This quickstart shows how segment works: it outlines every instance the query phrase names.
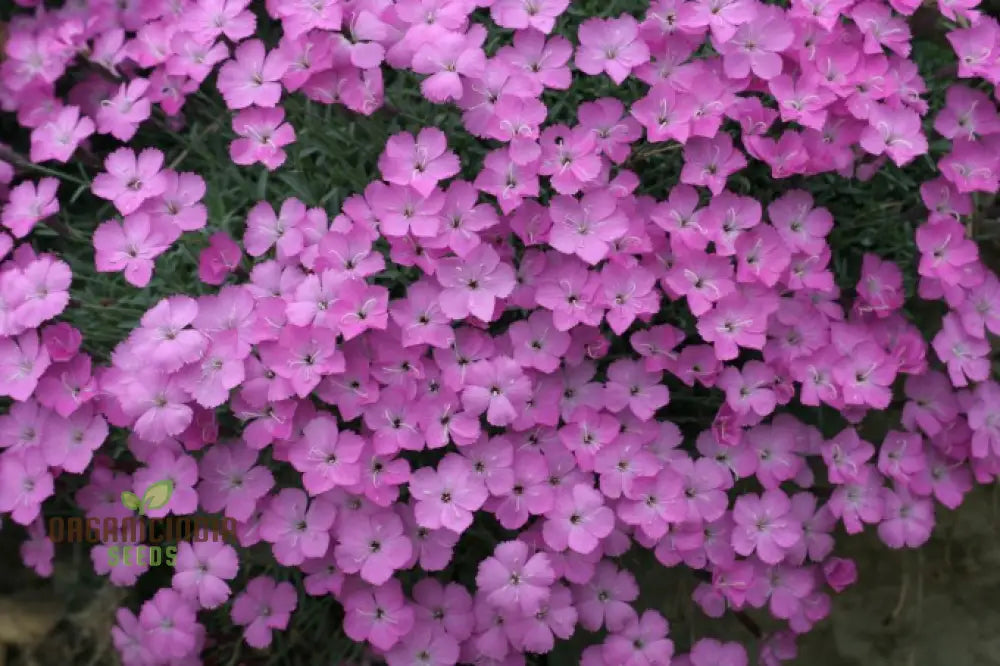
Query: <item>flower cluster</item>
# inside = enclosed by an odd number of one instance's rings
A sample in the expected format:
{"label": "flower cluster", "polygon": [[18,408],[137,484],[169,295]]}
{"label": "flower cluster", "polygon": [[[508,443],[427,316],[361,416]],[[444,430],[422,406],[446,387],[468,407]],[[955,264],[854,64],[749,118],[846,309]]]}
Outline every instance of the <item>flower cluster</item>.
{"label": "flower cluster", "polygon": [[[801,187],[763,201],[730,185],[753,159],[777,179],[824,174],[867,180],[889,161],[900,167],[928,154],[926,86],[911,55],[910,1],[793,0],[788,8],[749,0],[658,0],[640,17],[587,18],[569,38],[559,33],[569,0],[270,0],[263,4],[283,35],[272,47],[259,38],[249,0],[93,1],[52,9],[38,8],[14,20],[0,71],[0,102],[30,134],[30,164],[64,163],[105,136],[127,144],[154,112],[182,123],[181,109],[210,76],[232,115],[232,162],[279,170],[297,134],[280,103],[291,94],[371,115],[384,104],[383,68],[412,71],[428,101],[458,108],[465,130],[489,149],[480,166],[457,154],[437,127],[393,135],[378,160],[379,178],[332,214],[294,198],[250,203],[241,240],[215,231],[200,258],[199,278],[220,289],[198,297],[180,294],[156,302],[102,365],[81,349],[80,331],[55,320],[70,302],[70,266],[24,239],[59,210],[56,177],[14,179],[16,162],[0,162],[3,196],[0,265],[0,394],[13,402],[0,419],[0,510],[30,530],[23,558],[41,574],[51,573],[54,548],[43,531],[43,506],[63,473],[88,475],[76,499],[88,518],[125,517],[119,496],[169,478],[174,496],[155,516],[218,512],[239,522],[239,544],[181,542],[173,581],[134,613],[120,609],[113,639],[127,665],[197,663],[207,635],[197,613],[229,603],[240,547],[268,544],[278,565],[302,570],[307,595],[333,595],[344,608],[343,631],[391,665],[476,663],[514,666],[583,630],[595,637],[580,659],[585,665],[748,664],[744,647],[705,638],[677,657],[664,616],[638,607],[639,585],[619,556],[645,549],[664,567],[684,566],[701,574],[692,598],[708,616],[763,608],[781,624],[763,643],[759,662],[773,665],[795,656],[795,639],[829,614],[832,595],[856,581],[854,562],[835,556],[834,531],[873,528],[889,548],[920,547],[933,531],[936,501],[953,510],[972,487],[1000,475],[1000,385],[991,378],[989,333],[1000,334],[1000,280],[984,266],[966,228],[975,193],[1000,190],[1000,115],[985,86],[1000,83],[1000,24],[969,1],[939,3],[965,84],[952,85],[932,127],[947,146],[920,194],[928,212],[916,233],[920,298],[943,301],[947,312],[932,340],[903,314],[905,274],[895,263],[868,253],[854,290],[840,292],[831,265],[834,216]],[[185,234],[209,227],[203,175],[168,168],[163,151],[122,146],[106,154],[89,190],[119,213],[92,232],[97,272],[120,272],[136,288],[149,284],[158,257]],[[229,614],[251,647],[266,647],[301,602],[292,584],[258,575],[233,598]],[[592,99],[575,109],[575,124],[552,122],[542,95],[570,88],[575,73],[642,86],[635,100]],[[680,147],[679,180],[662,201],[643,194],[629,159],[639,142]],[[670,420],[672,396],[696,388],[719,406],[709,427],[688,437]],[[487,541],[490,552],[467,581],[453,576],[457,545],[469,537]],[[899,424],[871,443],[861,433],[867,412],[900,408]],[[109,567],[102,543],[93,549],[94,566],[118,585],[133,585],[146,566]],[[100,451],[112,428],[127,431],[131,474]],[[822,407],[840,412],[840,432],[826,437],[808,414]],[[479,7],[487,12],[504,44],[489,49]],[[413,269],[404,284],[383,280],[388,264]],[[62,98],[56,85],[83,60],[86,67]]]}

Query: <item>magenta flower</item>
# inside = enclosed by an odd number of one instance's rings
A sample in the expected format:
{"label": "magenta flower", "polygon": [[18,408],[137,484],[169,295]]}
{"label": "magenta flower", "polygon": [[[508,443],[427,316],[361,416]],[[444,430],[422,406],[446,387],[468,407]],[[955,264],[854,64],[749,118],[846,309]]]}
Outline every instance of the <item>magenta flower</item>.
{"label": "magenta flower", "polygon": [[633,612],[627,623],[618,631],[608,636],[602,646],[602,654],[606,663],[617,664],[624,666],[653,666],[659,664],[669,664],[674,651],[673,642],[667,638],[669,626],[667,621],[655,610],[646,610],[640,618]]}
{"label": "magenta flower", "polygon": [[183,541],[178,544],[178,550],[175,562],[175,571],[172,581],[172,587],[180,593],[183,598],[197,601],[202,608],[209,609],[217,607],[226,601],[230,595],[230,587],[223,581],[235,578],[238,568],[238,560],[233,547],[221,541],[187,542]]}
{"label": "magenta flower", "polygon": [[106,100],[98,110],[95,117],[97,131],[103,134],[109,134],[120,141],[127,142],[132,139],[141,123],[150,117],[152,107],[151,102],[145,95],[149,87],[149,80],[142,78],[136,78],[121,85],[115,95]]}
{"label": "magenta flower", "polygon": [[241,594],[234,600],[231,611],[231,618],[235,624],[244,626],[244,639],[250,647],[265,648],[271,643],[273,629],[286,630],[292,612],[296,609],[298,602],[295,588],[288,582],[275,583],[274,579],[264,576],[259,576],[250,580]]}
{"label": "magenta flower", "polygon": [[67,162],[81,143],[95,132],[95,124],[88,116],[82,115],[79,106],[65,106],[53,114],[49,120],[32,131],[30,157],[32,162],[41,162],[51,160]]}
{"label": "magenta flower", "polygon": [[497,25],[516,30],[515,35],[520,34],[528,28],[533,28],[545,34],[549,34],[554,27],[555,21],[569,6],[569,0],[499,0],[490,5],[491,16]]}
{"label": "magenta flower", "polygon": [[515,322],[507,329],[514,351],[514,360],[523,367],[532,367],[542,372],[551,373],[559,367],[561,359],[570,346],[570,336],[554,327],[551,314],[543,310],[539,310],[532,313],[527,320]]}
{"label": "magenta flower", "polygon": [[57,213],[59,209],[59,203],[56,197],[59,182],[54,178],[41,178],[37,184],[26,181],[15,187],[9,192],[7,201],[0,212],[0,222],[9,229],[15,238],[24,238],[38,222]]}
{"label": "magenta flower", "polygon": [[604,537],[609,535],[614,526],[614,513],[604,505],[602,493],[584,484],[576,484],[557,495],[553,510],[547,514],[543,529],[545,544],[557,551],[563,551],[567,549],[584,554],[594,551]]}
{"label": "magenta flower", "polygon": [[96,252],[95,259],[96,269],[100,272],[114,272],[123,271],[126,281],[137,287],[143,287],[148,284],[152,276],[155,258],[164,252],[172,242],[172,235],[153,221],[149,215],[140,212],[127,215],[122,223],[112,220],[104,222],[95,230],[93,241]]}
{"label": "magenta flower", "polygon": [[177,659],[181,658],[196,650],[199,633],[195,610],[191,602],[187,601],[171,588],[162,588],[148,601],[144,603],[139,614],[139,625],[144,631],[144,639],[148,644],[149,649],[155,654]]}
{"label": "magenta flower", "polygon": [[347,597],[344,603],[345,613],[344,632],[355,641],[367,641],[380,650],[389,650],[405,636],[409,634],[414,625],[414,609],[407,603],[399,581],[392,579],[385,584],[374,588],[367,587],[357,591]]}
{"label": "magenta flower", "polygon": [[30,525],[40,514],[42,501],[51,496],[54,488],[53,480],[42,454],[37,448],[28,448],[20,451],[5,452],[0,458],[0,512],[10,513],[12,519],[18,524]]}
{"label": "magenta flower", "polygon": [[28,330],[15,337],[0,338],[0,395],[6,396],[18,401],[27,400],[37,387],[39,379],[51,364],[50,356],[46,347],[41,342],[36,330]]}
{"label": "magenta flower", "polygon": [[581,625],[589,631],[598,631],[605,625],[610,632],[620,631],[632,619],[634,612],[630,604],[638,598],[639,588],[633,576],[626,570],[619,570],[610,561],[602,560],[598,565],[594,576],[587,584],[574,588],[574,598],[579,615]]}
{"label": "magenta flower", "polygon": [[606,19],[590,18],[580,26],[579,35],[580,44],[575,57],[575,64],[581,71],[594,76],[605,71],[615,84],[620,85],[628,76],[631,70],[647,62],[650,56],[649,48],[639,36],[639,25],[631,16],[623,15],[617,18]]}
{"label": "magenta flower", "polygon": [[485,322],[493,319],[496,301],[507,296],[512,292],[515,282],[513,269],[502,261],[490,245],[483,244],[474,249],[463,259],[445,259],[440,262],[437,272],[438,281],[444,288],[439,298],[440,307],[445,314],[452,319],[463,319],[471,314]]}
{"label": "magenta flower", "polygon": [[446,528],[461,535],[473,522],[473,512],[481,508],[488,496],[488,491],[480,479],[472,475],[471,464],[463,457],[450,453],[439,463],[436,471],[429,468],[421,468],[412,473],[409,484],[411,493],[416,500],[414,511],[418,525],[431,529]]}
{"label": "magenta flower", "polygon": [[877,529],[878,534],[882,541],[891,548],[915,548],[924,544],[929,538],[935,522],[933,504],[929,499],[917,497],[904,488],[898,488],[894,491],[884,487],[882,494],[884,509],[884,516]]}
{"label": "magenta flower", "polygon": [[386,143],[384,152],[380,155],[378,165],[383,177],[387,182],[403,186],[409,185],[425,197],[435,190],[439,181],[452,177],[459,172],[460,164],[457,156],[447,149],[447,141],[443,132],[435,128],[423,128],[415,139],[411,134],[405,132],[393,135]]}
{"label": "magenta flower", "polygon": [[212,445],[200,460],[200,482],[197,489],[200,504],[206,511],[215,512],[224,511],[226,515],[242,522],[249,520],[253,513],[259,500],[265,496],[274,484],[273,476],[266,467],[256,465],[257,452],[240,444],[231,443]]}
{"label": "magenta flower", "polygon": [[282,148],[294,142],[296,137],[294,129],[289,123],[283,122],[285,115],[281,107],[270,108],[249,107],[235,115],[232,121],[232,129],[240,138],[234,140],[230,145],[230,156],[233,162],[240,165],[249,165],[259,162],[272,172],[285,162],[286,154]]}
{"label": "magenta flower", "polygon": [[462,404],[466,411],[475,416],[485,412],[487,422],[496,426],[504,426],[511,423],[528,401],[531,389],[530,381],[515,361],[508,357],[498,357],[490,361],[480,361],[470,365],[465,379],[467,384],[462,392]]}
{"label": "magenta flower", "polygon": [[720,194],[724,188],[729,175],[744,168],[747,164],[746,159],[740,151],[734,148],[731,137],[727,134],[722,133],[711,139],[693,137],[685,146],[684,155],[685,161],[680,177],[682,183],[708,187],[714,196]]}
{"label": "magenta flower", "polygon": [[598,190],[586,194],[579,200],[563,195],[554,197],[550,205],[550,213],[554,223],[549,234],[549,243],[557,250],[565,254],[576,256],[591,265],[599,263],[610,252],[610,244],[624,235],[627,231],[626,218],[623,212],[619,210],[615,198],[607,191]]}
{"label": "magenta flower", "polygon": [[302,249],[304,241],[299,225],[305,220],[306,206],[294,197],[284,200],[277,216],[271,205],[264,201],[259,202],[247,214],[247,227],[243,240],[246,251],[251,257],[260,257],[272,247],[276,245],[280,256],[296,256]]}
{"label": "magenta flower", "polygon": [[407,566],[413,552],[413,547],[409,538],[404,535],[404,525],[398,516],[389,510],[345,516],[341,521],[338,539],[334,552],[337,564],[345,573],[359,574],[364,581],[377,586],[385,583],[393,576],[394,572]]}
{"label": "magenta flower", "polygon": [[478,33],[471,31],[465,35],[452,32],[445,32],[436,39],[420,46],[413,55],[412,68],[414,72],[430,75],[421,82],[421,90],[426,98],[437,103],[461,99],[465,88],[463,77],[470,79],[480,78],[486,69],[486,58],[480,44],[485,37],[485,31]]}
{"label": "magenta flower", "polygon": [[299,564],[308,557],[320,557],[325,554],[330,540],[329,531],[336,516],[335,506],[328,500],[322,497],[316,497],[310,501],[303,491],[292,488],[285,488],[272,498],[266,507],[260,521],[259,531],[261,538],[272,543],[275,557],[279,562],[287,566]]}
{"label": "magenta flower", "polygon": [[527,544],[519,540],[500,543],[496,548],[492,556],[486,559],[480,564],[476,579],[477,586],[492,606],[507,610],[519,610],[524,613],[535,613],[548,601],[552,585],[556,577],[549,558],[545,553],[532,551]]}
{"label": "magenta flower", "polygon": [[162,152],[152,148],[143,150],[138,156],[129,148],[120,148],[108,156],[104,164],[105,172],[97,175],[94,180],[91,189],[96,196],[112,201],[120,213],[126,216],[137,211],[145,200],[162,195],[166,190],[168,183],[165,175],[162,171],[164,157]]}
{"label": "magenta flower", "polygon": [[192,514],[196,511],[198,503],[198,495],[194,488],[198,477],[198,469],[196,461],[190,456],[180,453],[176,454],[166,448],[157,448],[150,456],[145,467],[138,469],[135,473],[133,479],[135,494],[141,498],[148,488],[155,483],[168,480],[171,484],[172,492],[168,501],[163,507],[147,509],[145,514],[158,519],[169,514],[180,515]]}
{"label": "magenta flower", "polygon": [[277,105],[281,95],[280,79],[289,65],[278,49],[266,54],[264,43],[257,39],[252,39],[241,43],[235,50],[234,58],[224,63],[218,73],[218,87],[230,109],[239,110],[255,105],[259,107],[270,108]]}
{"label": "magenta flower", "polygon": [[738,554],[747,556],[754,552],[763,561],[770,564],[778,564],[785,556],[785,550],[795,545],[802,537],[802,527],[790,514],[791,504],[787,495],[779,489],[765,491],[761,496],[752,494],[744,495],[737,498],[733,508],[733,518],[736,524],[732,534],[732,545]]}
{"label": "magenta flower", "polygon": [[944,316],[942,329],[933,339],[932,345],[939,359],[947,365],[948,374],[953,385],[957,387],[964,387],[971,381],[984,381],[990,376],[990,363],[988,357],[991,347],[986,340],[974,338],[965,331],[954,314],[950,313]]}
{"label": "magenta flower", "polygon": [[309,422],[303,430],[303,437],[292,445],[288,454],[290,463],[303,475],[302,479],[303,485],[310,495],[318,495],[326,492],[337,486],[346,487],[354,485],[360,480],[361,470],[359,461],[365,442],[357,435],[348,431],[338,432],[335,419],[321,416]]}

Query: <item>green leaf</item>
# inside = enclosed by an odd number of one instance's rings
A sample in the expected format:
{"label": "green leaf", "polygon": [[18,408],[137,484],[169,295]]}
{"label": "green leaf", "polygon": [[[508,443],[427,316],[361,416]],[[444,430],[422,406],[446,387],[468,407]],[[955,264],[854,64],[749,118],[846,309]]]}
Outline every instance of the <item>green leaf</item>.
{"label": "green leaf", "polygon": [[155,510],[164,507],[169,501],[174,488],[172,480],[163,480],[150,485],[144,493],[140,513],[145,515],[150,509]]}
{"label": "green leaf", "polygon": [[121,503],[127,508],[133,511],[139,511],[141,504],[139,497],[130,491],[125,491],[121,493]]}

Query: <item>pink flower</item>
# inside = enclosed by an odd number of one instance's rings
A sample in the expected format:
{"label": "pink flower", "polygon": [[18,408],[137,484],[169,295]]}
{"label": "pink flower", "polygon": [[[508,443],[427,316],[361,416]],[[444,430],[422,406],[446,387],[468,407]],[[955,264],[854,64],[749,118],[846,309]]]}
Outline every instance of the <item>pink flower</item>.
{"label": "pink flower", "polygon": [[929,538],[935,522],[933,504],[929,499],[916,497],[906,488],[898,488],[894,491],[884,487],[882,493],[884,508],[884,518],[879,524],[877,530],[879,536],[886,545],[896,549],[905,547],[916,548],[924,544]]}
{"label": "pink flower", "polygon": [[269,577],[259,576],[250,580],[241,594],[234,600],[231,611],[231,618],[235,624],[244,626],[244,639],[251,647],[266,648],[272,641],[272,629],[286,630],[291,614],[297,606],[297,594],[291,583],[285,582],[277,583]]}
{"label": "pink flower", "polygon": [[853,560],[841,558],[832,558],[823,563],[823,571],[824,577],[828,585],[837,592],[841,592],[855,583],[858,577],[857,568]]}
{"label": "pink flower", "polygon": [[54,488],[53,480],[41,452],[36,448],[30,448],[19,451],[0,454],[0,512],[9,512],[16,523],[23,525],[30,525],[40,513],[42,501],[51,496]]}
{"label": "pink flower", "polygon": [[414,610],[407,602],[398,579],[391,579],[386,584],[376,587],[367,587],[350,594],[344,602],[345,616],[343,628],[348,637],[358,642],[367,641],[380,650],[389,650],[410,633],[414,626]]}
{"label": "pink flower", "polygon": [[549,34],[554,27],[556,19],[569,7],[569,0],[497,0],[490,5],[491,17],[499,26],[516,30],[515,35],[520,34],[528,28],[533,28],[545,34]]}
{"label": "pink flower", "polygon": [[655,610],[646,610],[640,618],[633,612],[627,623],[618,631],[607,637],[602,647],[602,654],[606,663],[624,666],[656,666],[670,663],[674,650],[673,642],[667,638],[669,626],[667,621]]}
{"label": "pink flower", "polygon": [[550,203],[550,213],[554,223],[549,234],[549,243],[557,250],[565,254],[574,254],[592,266],[598,263],[609,253],[611,243],[626,233],[627,228],[625,215],[618,208],[616,199],[607,190],[598,190],[585,194],[580,200],[564,195],[555,196]]}
{"label": "pink flower", "polygon": [[150,216],[144,213],[134,213],[125,217],[122,223],[112,220],[104,222],[95,230],[93,241],[96,252],[95,257],[96,269],[100,272],[111,272],[124,271],[126,281],[137,287],[147,286],[151,278],[154,266],[154,259],[161,254],[169,247],[171,240],[169,235],[152,222]]}
{"label": "pink flower", "polygon": [[149,80],[142,78],[136,78],[121,85],[117,92],[103,103],[96,113],[97,131],[103,134],[109,134],[120,141],[127,142],[132,139],[141,123],[150,117],[151,111],[151,102],[145,95],[149,85]]}
{"label": "pink flower", "polygon": [[501,543],[497,545],[492,556],[480,563],[475,583],[490,605],[506,610],[518,610],[524,613],[535,613],[548,601],[551,587],[556,578],[548,555],[542,552],[533,552],[525,542],[518,540]]}
{"label": "pink flower", "polygon": [[614,513],[604,505],[601,493],[587,485],[580,483],[558,494],[553,510],[546,515],[546,520],[543,525],[543,534],[546,545],[557,551],[571,550],[583,554],[590,553],[598,547],[600,540],[609,535],[614,526]]}
{"label": "pink flower", "polygon": [[209,245],[203,249],[199,256],[199,268],[198,275],[202,282],[213,285],[221,285],[229,274],[237,268],[242,258],[242,251],[239,245],[225,232],[216,232],[209,237]]}
{"label": "pink flower", "polygon": [[490,360],[484,360],[471,364],[465,378],[465,387],[462,393],[462,405],[470,414],[477,415],[485,412],[487,421],[492,425],[505,426],[514,421],[520,410],[524,408],[531,391],[531,382],[512,358],[500,356]]}
{"label": "pink flower", "polygon": [[28,527],[28,539],[23,542],[19,550],[24,565],[33,569],[38,576],[46,578],[52,576],[54,570],[53,563],[55,544],[46,536],[44,523],[39,518]]}
{"label": "pink flower", "polygon": [[737,27],[753,19],[758,11],[758,7],[748,0],[698,0],[690,5],[685,5],[678,13],[678,23],[683,30],[701,34],[706,26],[711,29],[712,37],[721,42],[725,42],[732,38],[736,31]]}
{"label": "pink flower", "polygon": [[655,83],[646,96],[632,104],[631,113],[645,128],[647,140],[651,142],[661,142],[670,139],[680,142],[686,142],[690,132],[690,120],[695,109],[695,100],[683,93],[678,93],[672,85],[666,82]]}
{"label": "pink flower", "polygon": [[911,161],[916,157],[927,152],[928,148],[927,139],[922,135],[920,117],[916,112],[908,109],[895,109],[879,104],[872,108],[868,118],[869,126],[862,132],[859,142],[862,148],[874,155],[887,154],[898,167]]}
{"label": "pink flower", "polygon": [[617,263],[608,263],[601,272],[601,279],[603,283],[603,305],[609,309],[605,316],[610,327],[618,335],[623,334],[638,317],[647,322],[649,317],[660,310],[660,294],[654,289],[656,281],[654,274],[640,267],[628,269]]}
{"label": "pink flower", "polygon": [[18,304],[12,312],[16,320],[22,327],[35,327],[63,312],[69,301],[69,292],[72,276],[69,266],[64,262],[56,259],[51,255],[43,255],[28,264],[19,272],[10,272],[6,290]]}
{"label": "pink flower", "polygon": [[365,442],[357,435],[349,431],[338,432],[335,419],[321,416],[309,422],[303,430],[303,437],[294,443],[288,453],[289,461],[302,475],[303,486],[312,495],[321,494],[337,486],[346,487],[354,485],[360,480],[361,470],[359,461]]}
{"label": "pink flower", "polygon": [[81,142],[94,133],[95,129],[94,121],[82,114],[77,106],[66,106],[53,115],[52,118],[31,133],[31,144],[30,157],[32,162],[40,162],[51,160],[67,162]]}
{"label": "pink flower", "polygon": [[619,570],[609,560],[603,560],[598,564],[594,577],[585,585],[575,588],[574,597],[582,626],[590,631],[598,631],[605,625],[610,632],[620,631],[631,619],[634,613],[630,604],[639,597],[639,588],[633,575],[626,570]]}
{"label": "pink flower", "polygon": [[732,546],[738,554],[747,556],[754,552],[763,561],[770,564],[778,564],[785,556],[785,550],[794,546],[802,537],[802,527],[790,514],[791,504],[787,495],[779,489],[765,491],[761,496],[751,494],[743,495],[737,498],[733,508],[733,517],[736,524],[732,534]]}
{"label": "pink flower", "polygon": [[274,210],[268,202],[262,201],[256,204],[247,215],[247,227],[243,240],[246,251],[252,257],[259,257],[266,253],[271,247],[276,245],[280,256],[296,256],[302,249],[304,240],[302,233],[297,227],[305,220],[306,207],[298,199],[290,198],[283,201],[279,214],[275,214]]}
{"label": "pink flower", "polygon": [[480,78],[484,73],[486,65],[485,55],[481,47],[482,40],[485,36],[485,31],[478,33],[472,31],[464,35],[452,32],[446,32],[435,39],[419,47],[414,54],[411,67],[415,73],[431,75],[421,82],[421,90],[426,98],[437,103],[461,99],[465,87],[461,77],[471,79]]}
{"label": "pink flower", "polygon": [[965,387],[970,380],[975,382],[984,381],[989,377],[991,368],[989,359],[990,345],[986,340],[974,338],[963,329],[957,317],[952,313],[947,313],[943,320],[943,327],[933,339],[932,345],[939,359],[947,365],[948,373],[953,385],[957,387]]}
{"label": "pink flower", "polygon": [[525,320],[515,322],[507,329],[514,351],[514,360],[524,367],[532,367],[542,372],[549,373],[553,372],[559,367],[561,359],[570,346],[570,336],[554,327],[551,314],[544,310],[536,310]]}
{"label": "pink flower", "polygon": [[233,547],[221,541],[188,542],[182,541],[178,546],[172,585],[184,598],[197,601],[201,607],[207,609],[216,608],[230,597],[230,587],[223,581],[235,578],[238,568],[238,560]]}
{"label": "pink flower", "polygon": [[582,125],[570,130],[561,124],[546,128],[540,135],[541,161],[537,168],[537,174],[549,176],[553,188],[561,195],[575,195],[587,184],[594,182],[600,176],[603,162],[597,150],[597,136]]}
{"label": "pink flower", "polygon": [[650,56],[649,48],[639,36],[639,25],[631,16],[623,15],[617,18],[604,19],[590,18],[580,26],[578,35],[580,43],[575,58],[575,65],[586,74],[595,75],[605,71],[615,84],[620,85],[628,76],[631,70],[647,62]]}
{"label": "pink flower", "polygon": [[180,453],[175,454],[166,448],[159,448],[154,451],[149,458],[146,466],[136,471],[133,478],[135,494],[142,498],[148,488],[155,483],[166,480],[172,484],[172,491],[168,503],[159,508],[145,510],[145,515],[156,518],[161,518],[169,514],[180,515],[192,514],[197,510],[198,496],[194,488],[198,475],[197,462],[190,456]]}
{"label": "pink flower", "polygon": [[19,401],[27,400],[34,391],[40,378],[51,363],[49,354],[45,346],[40,343],[39,337],[36,330],[28,330],[15,337],[0,338],[0,394]]}
{"label": "pink flower", "polygon": [[152,653],[170,658],[179,659],[195,651],[199,635],[195,609],[192,604],[184,599],[175,591],[169,588],[162,588],[148,601],[144,603],[139,615],[139,624],[145,632],[144,638],[147,642]]}
{"label": "pink flower", "polygon": [[443,132],[435,128],[423,128],[415,139],[411,134],[405,132],[394,135],[388,139],[384,152],[380,155],[378,165],[383,177],[387,182],[399,185],[410,185],[425,197],[435,190],[439,181],[452,177],[458,173],[460,166],[458,158],[453,152],[447,150],[447,141]]}
{"label": "pink flower", "polygon": [[317,29],[328,31],[335,31],[341,29],[342,14],[343,8],[334,0],[294,0],[290,2],[277,4],[277,12],[282,21],[283,28],[288,37],[294,39],[299,39],[306,35],[310,30]]}
{"label": "pink flower", "polygon": [[230,144],[230,156],[234,163],[241,165],[249,165],[259,162],[272,171],[285,163],[286,154],[282,147],[295,142],[295,131],[289,123],[283,122],[285,114],[281,107],[269,108],[250,107],[235,115],[232,122],[233,131],[240,137]]}
{"label": "pink flower", "polygon": [[251,39],[241,43],[234,52],[234,58],[224,63],[219,71],[217,85],[225,100],[227,106],[234,110],[244,109],[253,105],[266,108],[276,107],[281,95],[281,87],[280,80],[289,65],[281,52],[277,50],[266,53],[264,43],[257,39]]}
{"label": "pink flower", "polygon": [[204,180],[197,174],[188,172],[178,173],[167,169],[164,173],[167,184],[165,190],[159,198],[147,200],[140,211],[150,214],[156,226],[165,229],[172,227],[182,231],[194,231],[205,227],[208,215],[206,206],[201,202],[205,195],[206,187]]}
{"label": "pink flower", "polygon": [[104,164],[105,172],[98,174],[94,179],[91,190],[96,196],[112,201],[120,213],[126,216],[137,211],[145,200],[162,195],[166,190],[168,183],[165,175],[162,171],[164,156],[160,150],[151,148],[141,151],[138,156],[129,148],[119,148],[107,157]]}
{"label": "pink flower", "polygon": [[346,573],[359,574],[364,581],[376,586],[386,583],[396,571],[405,567],[409,561],[413,552],[412,542],[404,535],[404,524],[392,511],[376,511],[370,513],[358,512],[343,518],[338,531],[338,542],[334,551],[338,566]]}
{"label": "pink flower", "polygon": [[408,186],[388,185],[376,181],[370,185],[366,192],[378,217],[381,232],[386,236],[397,237],[405,236],[408,232],[414,236],[422,239],[434,237],[439,233],[442,221],[440,216],[445,200],[444,194],[438,189],[433,189],[429,196],[423,196],[414,188]]}
{"label": "pink flower", "polygon": [[329,530],[336,516],[335,507],[330,501],[322,497],[316,497],[310,501],[303,491],[293,488],[285,488],[272,498],[265,509],[260,521],[259,529],[261,538],[272,543],[275,557],[278,561],[286,566],[299,564],[308,557],[322,557],[326,552],[330,538]]}
{"label": "pink flower", "polygon": [[256,26],[255,16],[248,8],[251,0],[197,0],[181,16],[180,24],[183,29],[192,33],[195,38],[202,42],[209,42],[223,35],[235,43],[253,34]]}
{"label": "pink flower", "polygon": [[746,159],[740,151],[734,148],[731,137],[725,133],[721,133],[713,139],[694,137],[685,145],[684,156],[685,161],[680,178],[683,183],[708,187],[714,196],[720,194],[725,187],[728,176],[744,168],[747,164]]}
{"label": "pink flower", "polygon": [[764,80],[771,80],[782,72],[782,60],[780,54],[791,46],[794,36],[792,25],[785,19],[785,11],[769,6],[760,7],[751,20],[739,26],[731,37],[723,40],[715,40],[716,47],[723,57],[723,67],[727,76],[733,79],[741,79],[752,73]]}
{"label": "pink flower", "polygon": [[200,473],[201,481],[198,486],[199,501],[203,509],[210,512],[223,512],[228,516],[242,522],[248,521],[254,512],[258,501],[265,497],[274,484],[273,476],[266,467],[256,465],[257,452],[240,443],[215,444],[206,451],[200,462]]}
{"label": "pink flower", "polygon": [[440,262],[437,272],[437,277],[444,289],[439,298],[440,307],[445,314],[452,319],[463,319],[471,314],[483,321],[493,320],[497,299],[501,299],[511,294],[515,283],[513,270],[508,264],[501,262],[500,258],[490,245],[483,244],[474,249],[463,259],[445,259]]}
{"label": "pink flower", "polygon": [[465,458],[450,453],[439,464],[436,471],[429,468],[421,468],[413,473],[410,480],[410,490],[416,500],[414,511],[418,524],[429,529],[437,529],[443,527],[459,534],[463,533],[471,525],[473,518],[472,512],[480,509],[487,498],[488,493],[482,482],[471,474],[471,466]]}
{"label": "pink flower", "polygon": [[57,213],[59,209],[59,203],[56,197],[59,182],[54,178],[41,178],[37,184],[26,181],[13,188],[9,193],[7,203],[3,205],[0,220],[11,232],[15,238],[21,238],[27,235],[38,222]]}

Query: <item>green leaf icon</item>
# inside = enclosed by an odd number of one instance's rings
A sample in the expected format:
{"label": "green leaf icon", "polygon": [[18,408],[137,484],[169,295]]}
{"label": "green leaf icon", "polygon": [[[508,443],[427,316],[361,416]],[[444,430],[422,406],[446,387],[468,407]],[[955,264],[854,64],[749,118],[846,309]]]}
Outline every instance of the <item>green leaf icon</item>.
{"label": "green leaf icon", "polygon": [[133,493],[125,490],[121,495],[121,503],[127,508],[133,511],[139,511],[141,503],[139,497]]}
{"label": "green leaf icon", "polygon": [[169,480],[163,480],[154,483],[148,487],[143,496],[140,510],[140,514],[146,514],[150,509],[155,510],[164,507],[169,501],[173,491],[173,482]]}

